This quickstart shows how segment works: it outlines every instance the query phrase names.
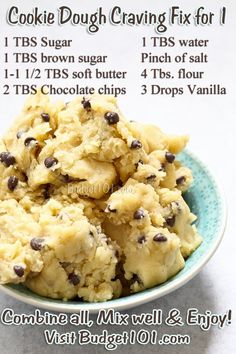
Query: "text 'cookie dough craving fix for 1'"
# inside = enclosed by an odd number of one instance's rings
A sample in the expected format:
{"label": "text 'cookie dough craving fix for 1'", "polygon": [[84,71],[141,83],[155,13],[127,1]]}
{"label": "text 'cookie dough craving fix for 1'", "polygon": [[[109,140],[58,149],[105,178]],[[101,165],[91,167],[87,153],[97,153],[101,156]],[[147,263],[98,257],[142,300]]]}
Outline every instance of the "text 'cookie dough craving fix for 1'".
{"label": "text 'cookie dough craving fix for 1'", "polygon": [[188,140],[186,136],[166,136],[158,127],[127,121],[117,107],[116,99],[110,96],[94,95],[89,98],[77,97],[68,104],[50,102],[48,97],[38,93],[28,99],[21,113],[14,123],[12,127],[0,142],[0,283],[22,283],[36,293],[47,297],[66,300],[77,297],[90,302],[104,301],[143,290],[164,282],[183,268],[187,257],[197,248],[201,241],[193,222],[196,218],[190,211],[182,196],[182,192],[186,191],[192,182],[191,171],[178,162],[175,155],[184,148]]}

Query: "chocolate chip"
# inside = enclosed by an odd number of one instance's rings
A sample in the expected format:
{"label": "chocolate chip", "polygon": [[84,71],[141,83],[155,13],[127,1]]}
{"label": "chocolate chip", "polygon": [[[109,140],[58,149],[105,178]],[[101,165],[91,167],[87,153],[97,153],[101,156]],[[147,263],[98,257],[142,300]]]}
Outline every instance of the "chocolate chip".
{"label": "chocolate chip", "polygon": [[140,235],[137,241],[138,243],[143,244],[146,240],[146,239],[145,235],[141,235],[141,237]]}
{"label": "chocolate chip", "polygon": [[50,197],[50,191],[51,185],[49,184],[45,184],[45,188],[43,192],[43,196],[45,200],[49,199]]}
{"label": "chocolate chip", "polygon": [[135,211],[134,216],[133,214],[134,219],[138,219],[137,220],[141,219],[145,217],[145,214],[143,210],[141,209],[139,209]]}
{"label": "chocolate chip", "polygon": [[176,179],[176,184],[179,185],[184,183],[186,179],[185,176],[180,176],[180,177]]}
{"label": "chocolate chip", "polygon": [[14,191],[18,184],[18,180],[19,181],[17,177],[15,176],[10,176],[7,183],[8,187],[8,188],[10,191]]}
{"label": "chocolate chip", "polygon": [[111,209],[109,205],[108,204],[108,208],[107,206],[108,211],[113,213],[117,212],[117,209]]}
{"label": "chocolate chip", "polygon": [[40,238],[34,238],[30,241],[30,245],[32,249],[36,251],[40,251],[43,247],[43,245],[44,239]]}
{"label": "chocolate chip", "polygon": [[17,139],[20,139],[21,137],[25,132],[24,130],[19,130],[21,131],[18,131],[16,135]]}
{"label": "chocolate chip", "polygon": [[130,148],[133,149],[138,149],[142,148],[142,144],[139,140],[136,140],[132,141]]}
{"label": "chocolate chip", "polygon": [[28,182],[28,175],[27,177],[26,173],[22,172],[22,178],[24,182]]}
{"label": "chocolate chip", "polygon": [[5,166],[8,167],[15,164],[16,161],[14,156],[9,152],[4,152],[0,153],[0,162],[4,163]]}
{"label": "chocolate chip", "polygon": [[49,122],[50,120],[50,115],[47,113],[41,113],[41,116],[44,122]]}
{"label": "chocolate chip", "polygon": [[175,155],[169,152],[166,152],[165,154],[165,158],[168,163],[173,163],[175,159]]}
{"label": "chocolate chip", "polygon": [[73,284],[74,285],[78,285],[80,282],[80,277],[76,274],[72,272],[72,273],[69,274],[68,277],[69,282]]}
{"label": "chocolate chip", "polygon": [[104,117],[109,125],[113,125],[119,122],[119,115],[115,112],[109,112],[105,113]]}
{"label": "chocolate chip", "polygon": [[92,231],[90,231],[89,234],[91,237],[94,237],[94,235]]}
{"label": "chocolate chip", "polygon": [[65,175],[61,175],[61,180],[65,183],[69,183],[73,181],[74,179],[70,176],[67,174]]}
{"label": "chocolate chip", "polygon": [[[82,182],[87,181],[87,179],[83,179],[77,178],[72,177],[67,174],[65,175],[60,175],[60,179],[65,183],[76,182],[76,181],[78,182]],[[86,196],[83,197],[86,198]],[[92,197],[91,199],[93,199]]]}
{"label": "chocolate chip", "polygon": [[161,233],[156,234],[153,238],[153,241],[158,242],[166,242],[167,241],[167,237]]}
{"label": "chocolate chip", "polygon": [[140,285],[142,282],[138,275],[137,274],[133,274],[133,276],[131,280],[131,284],[135,284],[133,283],[138,282]]}
{"label": "chocolate chip", "polygon": [[153,174],[147,177],[148,182],[149,181],[152,181],[156,179],[156,175],[154,174]]}
{"label": "chocolate chip", "polygon": [[13,267],[14,271],[18,277],[22,277],[24,274],[24,268],[21,266],[16,265],[16,266]]}
{"label": "chocolate chip", "polygon": [[67,183],[71,182],[71,179],[69,175],[67,173],[66,175],[62,175],[63,180],[66,184]]}
{"label": "chocolate chip", "polygon": [[29,146],[30,146],[32,142],[35,142],[36,144],[37,140],[35,138],[31,137],[27,137],[24,142],[24,145],[28,147]]}
{"label": "chocolate chip", "polygon": [[49,157],[44,160],[44,165],[47,167],[45,168],[50,168],[54,166],[58,163],[58,160],[55,158],[53,157]]}
{"label": "chocolate chip", "polygon": [[89,100],[85,99],[85,97],[83,97],[83,101],[82,99],[81,104],[82,104],[84,109],[88,111],[89,110],[91,109],[91,104]]}
{"label": "chocolate chip", "polygon": [[170,216],[172,217],[168,217],[166,220],[166,224],[171,227],[173,227],[175,223],[175,216]]}

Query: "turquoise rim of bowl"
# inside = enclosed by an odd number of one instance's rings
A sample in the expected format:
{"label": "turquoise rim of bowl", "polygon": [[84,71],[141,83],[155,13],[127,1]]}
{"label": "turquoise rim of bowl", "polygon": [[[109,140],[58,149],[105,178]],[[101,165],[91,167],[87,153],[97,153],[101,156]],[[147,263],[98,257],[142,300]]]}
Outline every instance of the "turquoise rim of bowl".
{"label": "turquoise rim of bowl", "polygon": [[196,156],[187,150],[178,155],[178,159],[186,166],[190,167],[193,173],[194,181],[188,192],[186,192],[184,196],[192,212],[196,214],[198,218],[196,222],[199,232],[203,237],[203,242],[186,261],[186,265],[181,271],[164,283],[138,293],[105,302],[95,303],[82,302],[74,300],[66,301],[50,299],[38,295],[32,292],[21,285],[9,284],[0,286],[2,291],[18,300],[22,301],[33,306],[53,311],[68,312],[78,312],[81,310],[88,310],[92,313],[96,313],[101,309],[111,309],[122,310],[134,307],[161,297],[173,291],[182,286],[194,277],[204,266],[212,256],[221,242],[225,229],[227,216],[225,199],[224,194],[209,170]]}

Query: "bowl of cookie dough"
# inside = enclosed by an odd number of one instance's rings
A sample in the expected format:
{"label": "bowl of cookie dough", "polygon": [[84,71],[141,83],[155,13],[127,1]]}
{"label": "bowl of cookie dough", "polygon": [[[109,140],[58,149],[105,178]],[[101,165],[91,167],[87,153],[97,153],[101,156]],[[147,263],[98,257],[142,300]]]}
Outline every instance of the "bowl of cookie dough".
{"label": "bowl of cookie dough", "polygon": [[77,97],[69,103],[51,102],[48,97],[39,93],[29,97],[15,122],[0,142],[0,278],[1,290],[10,296],[37,307],[60,312],[77,312],[88,309],[91,313],[110,308],[124,310],[147,302],[168,294],[186,283],[200,271],[215,252],[222,238],[226,221],[226,210],[224,197],[215,179],[204,164],[193,154],[184,148],[188,141],[188,136],[174,136],[165,134],[157,127],[127,120],[120,111],[115,98],[110,96],[95,95],[90,97]]}

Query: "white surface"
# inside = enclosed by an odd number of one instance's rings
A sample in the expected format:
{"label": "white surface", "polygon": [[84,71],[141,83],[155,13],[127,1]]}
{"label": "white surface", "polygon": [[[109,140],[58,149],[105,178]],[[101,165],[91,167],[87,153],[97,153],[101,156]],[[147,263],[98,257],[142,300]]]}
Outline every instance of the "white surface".
{"label": "white surface", "polygon": [[[190,346],[169,347],[133,346],[122,347],[115,352],[130,353],[156,352],[161,353],[205,353],[210,354],[235,353],[235,301],[236,297],[235,274],[236,261],[235,252],[235,231],[236,226],[235,209],[236,195],[234,185],[236,175],[235,160],[236,141],[235,136],[236,125],[235,121],[236,111],[236,77],[235,62],[236,58],[235,37],[236,3],[228,0],[218,2],[206,1],[179,1],[179,6],[187,11],[203,6],[210,10],[218,12],[221,6],[227,6],[227,22],[225,26],[195,27],[175,27],[168,30],[167,35],[173,35],[177,38],[202,38],[211,40],[207,51],[209,58],[209,65],[196,64],[195,70],[205,69],[206,83],[219,83],[227,88],[227,96],[193,96],[185,95],[173,98],[166,96],[150,96],[144,97],[139,95],[141,80],[139,74],[145,65],[138,64],[141,47],[141,39],[143,35],[151,36],[155,35],[153,27],[113,27],[108,25],[92,36],[86,33],[85,28],[67,25],[60,28],[56,26],[35,28],[27,27],[13,27],[6,25],[5,18],[6,9],[12,4],[31,9],[33,1],[1,1],[0,8],[0,60],[2,61],[4,48],[2,38],[6,35],[46,35],[51,38],[73,38],[74,42],[72,53],[75,51],[81,54],[109,54],[109,64],[99,68],[126,70],[130,73],[127,82],[128,92],[126,96],[120,96],[118,100],[125,114],[131,119],[156,123],[168,132],[178,133],[187,132],[191,138],[189,148],[204,161],[219,178],[226,194],[229,212],[228,224],[223,242],[213,258],[200,274],[189,283],[175,292],[161,299],[133,310],[136,313],[150,311],[154,308],[160,308],[167,312],[171,308],[176,307],[183,311],[191,307],[196,307],[201,311],[210,310],[215,313],[221,313],[233,309],[233,320],[231,325],[221,330],[214,328],[207,332],[203,332],[195,327],[168,329],[164,326],[160,329],[160,333],[191,333],[192,341]],[[40,353],[44,350],[49,350],[43,339],[43,329],[38,327],[8,327],[0,325],[1,354],[14,353],[17,348],[18,353]],[[133,2],[117,1],[59,1],[46,5],[50,10],[62,5],[71,5],[76,10],[95,9],[102,4],[105,9],[118,4],[127,10],[139,11],[141,9],[162,10],[177,4],[170,1],[137,1]],[[0,104],[1,133],[5,131],[22,105],[23,97],[5,96],[0,94]],[[9,305],[17,312],[33,312],[32,308],[0,294],[0,311]],[[104,353],[103,347],[77,347],[69,347],[70,353]],[[50,353],[65,353],[69,348],[50,346]],[[37,5],[43,8],[49,1],[37,1]],[[175,64],[165,64],[167,69],[176,70]],[[179,49],[173,48],[170,53],[177,53]],[[93,333],[102,329],[93,327]],[[195,52],[201,51],[196,48]],[[181,85],[180,81],[175,83]]]}

